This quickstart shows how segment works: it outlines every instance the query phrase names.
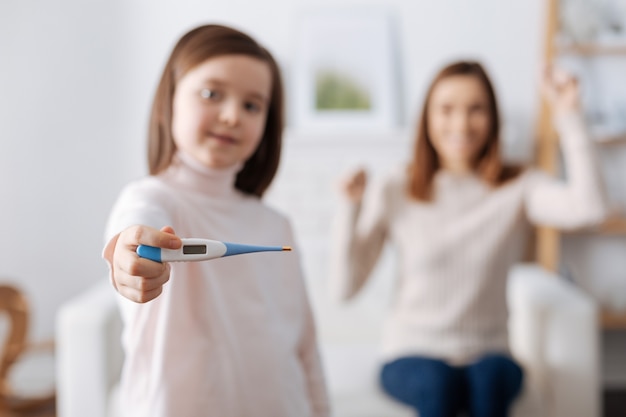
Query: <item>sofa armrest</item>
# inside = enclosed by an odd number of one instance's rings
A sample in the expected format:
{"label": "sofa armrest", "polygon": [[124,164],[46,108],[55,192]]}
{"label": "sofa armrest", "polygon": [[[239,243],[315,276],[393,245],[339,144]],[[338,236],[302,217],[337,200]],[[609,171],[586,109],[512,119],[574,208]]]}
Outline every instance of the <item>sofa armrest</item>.
{"label": "sofa armrest", "polygon": [[598,417],[600,413],[600,371],[598,309],[592,298],[559,276],[533,264],[523,264],[514,267],[510,274],[508,292],[510,311],[510,333],[512,352],[525,368],[527,376],[526,386],[534,388],[535,393],[540,396],[540,402],[546,407],[545,414],[556,417]]}
{"label": "sofa armrest", "polygon": [[104,417],[108,414],[109,394],[119,377],[123,358],[120,340],[122,326],[117,303],[115,291],[107,280],[103,280],[62,305],[56,317],[57,365],[57,413],[59,417]]}

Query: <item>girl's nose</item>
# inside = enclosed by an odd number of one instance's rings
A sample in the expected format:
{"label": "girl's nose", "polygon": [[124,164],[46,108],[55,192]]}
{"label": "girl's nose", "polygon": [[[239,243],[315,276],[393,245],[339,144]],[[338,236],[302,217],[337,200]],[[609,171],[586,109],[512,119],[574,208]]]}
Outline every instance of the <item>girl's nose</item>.
{"label": "girl's nose", "polygon": [[467,133],[470,129],[469,130],[470,122],[470,118],[468,113],[459,111],[455,113],[452,123],[454,130],[459,133]]}
{"label": "girl's nose", "polygon": [[222,106],[220,110],[220,114],[219,118],[221,122],[229,126],[235,126],[239,123],[240,117],[240,110],[238,105],[233,101],[226,101]]}

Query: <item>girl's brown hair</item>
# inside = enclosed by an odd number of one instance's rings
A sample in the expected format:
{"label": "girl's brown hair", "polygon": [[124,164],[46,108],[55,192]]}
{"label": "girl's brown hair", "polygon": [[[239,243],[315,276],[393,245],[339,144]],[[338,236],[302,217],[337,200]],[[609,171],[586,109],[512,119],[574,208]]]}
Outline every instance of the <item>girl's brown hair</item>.
{"label": "girl's brown hair", "polygon": [[279,67],[270,53],[249,36],[237,30],[222,25],[206,25],[195,28],[183,36],[175,46],[167,62],[156,91],[150,117],[148,133],[148,162],[150,175],[155,175],[166,169],[171,163],[176,149],[171,130],[173,97],[177,82],[190,70],[208,59],[225,55],[245,55],[262,60],[269,65],[272,75],[272,88],[266,123],[261,142],[255,152],[246,162],[236,178],[235,187],[245,193],[255,195],[260,197],[269,186],[277,171],[280,158],[284,114],[283,86]]}
{"label": "girl's brown hair", "polygon": [[431,201],[433,197],[433,180],[436,173],[441,167],[441,163],[429,136],[428,117],[429,119],[428,109],[432,94],[436,85],[443,79],[454,76],[472,76],[481,82],[488,98],[488,110],[490,114],[490,123],[487,141],[484,146],[477,155],[475,168],[478,175],[485,181],[493,186],[498,186],[516,177],[521,171],[520,167],[504,165],[500,152],[500,117],[496,98],[493,86],[484,68],[477,62],[460,61],[445,66],[436,76],[430,85],[423,106],[416,135],[413,158],[408,167],[408,191],[409,196],[421,201]]}

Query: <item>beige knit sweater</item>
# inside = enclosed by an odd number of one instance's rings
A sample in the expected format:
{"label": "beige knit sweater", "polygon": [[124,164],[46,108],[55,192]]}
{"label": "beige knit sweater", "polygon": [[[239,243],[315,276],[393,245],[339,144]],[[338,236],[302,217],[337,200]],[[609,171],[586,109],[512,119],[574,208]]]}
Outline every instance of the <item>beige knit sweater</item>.
{"label": "beige knit sweater", "polygon": [[487,352],[508,352],[506,279],[509,268],[522,259],[532,225],[548,225],[562,229],[572,229],[595,224],[603,220],[607,212],[605,195],[591,145],[580,116],[572,114],[557,119],[566,172],[566,181],[558,180],[529,168],[515,179],[497,188],[492,188],[474,175],[461,176],[444,171],[438,172],[434,181],[435,199],[428,203],[419,202],[407,196],[405,168],[398,169],[370,190],[362,204],[343,202],[336,219],[333,258],[332,291],[337,298],[347,299],[353,296],[362,288],[378,259],[385,242],[389,241],[397,252],[397,277],[389,276],[385,279],[396,279],[394,295],[383,330],[382,351],[383,359],[388,360],[407,355],[420,355],[443,359],[455,364],[466,364]]}

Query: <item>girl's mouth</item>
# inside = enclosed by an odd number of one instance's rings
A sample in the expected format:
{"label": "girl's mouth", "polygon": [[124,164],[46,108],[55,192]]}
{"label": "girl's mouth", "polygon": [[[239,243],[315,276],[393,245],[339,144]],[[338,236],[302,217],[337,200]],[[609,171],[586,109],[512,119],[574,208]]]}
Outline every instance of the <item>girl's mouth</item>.
{"label": "girl's mouth", "polygon": [[209,137],[221,143],[230,144],[236,144],[237,140],[231,136],[227,135],[213,133],[209,133]]}
{"label": "girl's mouth", "polygon": [[464,136],[450,136],[447,138],[448,144],[455,147],[462,148],[467,147],[472,145],[473,141],[470,137]]}

